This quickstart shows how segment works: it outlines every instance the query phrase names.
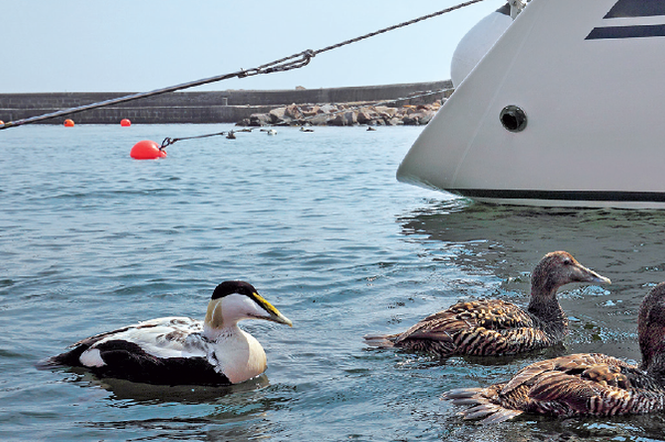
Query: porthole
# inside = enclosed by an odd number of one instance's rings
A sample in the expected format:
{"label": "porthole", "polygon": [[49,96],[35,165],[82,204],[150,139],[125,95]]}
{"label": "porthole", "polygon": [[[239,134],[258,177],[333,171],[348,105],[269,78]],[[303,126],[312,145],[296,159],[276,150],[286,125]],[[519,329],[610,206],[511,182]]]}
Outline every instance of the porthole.
{"label": "porthole", "polygon": [[502,109],[499,118],[502,124],[505,129],[511,132],[521,132],[526,128],[527,124],[527,118],[526,114],[522,109],[517,106],[513,105],[508,105]]}

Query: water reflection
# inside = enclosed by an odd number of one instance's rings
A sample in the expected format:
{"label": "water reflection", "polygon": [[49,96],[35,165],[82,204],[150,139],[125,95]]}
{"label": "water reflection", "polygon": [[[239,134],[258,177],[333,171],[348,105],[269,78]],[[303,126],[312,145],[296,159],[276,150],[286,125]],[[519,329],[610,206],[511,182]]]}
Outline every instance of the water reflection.
{"label": "water reflection", "polygon": [[[100,431],[104,434],[112,433],[118,430],[123,430],[123,433],[131,435],[135,433],[136,437],[128,440],[195,440],[235,442],[244,442],[250,440],[265,439],[270,430],[269,425],[260,418],[228,420],[221,422],[206,418],[152,418],[143,420],[96,422],[83,423],[85,427]],[[145,433],[154,433],[154,437],[144,437]]]}
{"label": "water reflection", "polygon": [[57,369],[73,376],[65,381],[89,388],[91,386],[102,388],[111,394],[110,399],[117,402],[115,406],[125,407],[133,405],[144,405],[169,403],[192,404],[210,403],[227,396],[235,398],[250,394],[255,390],[263,389],[270,385],[268,378],[265,374],[241,384],[226,386],[168,385],[156,385],[134,382],[123,379],[111,378],[101,378],[80,367],[63,367]]}
{"label": "water reflection", "polygon": [[[88,421],[80,422],[82,426],[105,432],[107,431],[124,430],[123,434],[140,433],[147,431],[155,432],[168,440],[183,439],[221,441],[244,441],[267,437],[270,432],[270,412],[285,407],[290,400],[293,392],[291,388],[284,386],[272,386],[265,375],[244,383],[226,387],[194,386],[167,386],[136,383],[120,379],[106,378],[100,379],[87,372],[79,372],[76,377],[68,381],[87,386],[95,386],[112,393],[106,399],[114,410],[133,409],[132,414],[122,413],[123,418],[131,415],[132,419],[96,421],[94,417]],[[189,408],[181,408],[185,404]]]}
{"label": "water reflection", "polygon": [[460,442],[491,441],[521,442],[532,441],[563,442],[592,441],[663,441],[662,427],[665,422],[665,417],[661,414],[618,416],[610,418],[581,418],[555,419],[538,416],[521,416],[513,420],[496,425],[478,425],[458,420],[456,425],[451,425],[455,418],[448,419],[441,426],[441,440],[455,440]]}
{"label": "water reflection", "polygon": [[533,265],[547,252],[563,249],[569,251],[582,262],[608,276],[622,288],[641,288],[645,283],[660,282],[665,264],[664,236],[665,211],[655,211],[584,209],[577,210],[552,208],[528,208],[477,204],[461,198],[449,201],[435,202],[399,218],[404,235],[423,235],[431,245],[452,243],[461,246],[464,253],[456,258],[463,264],[480,269],[490,269],[504,278],[521,273],[527,274]]}

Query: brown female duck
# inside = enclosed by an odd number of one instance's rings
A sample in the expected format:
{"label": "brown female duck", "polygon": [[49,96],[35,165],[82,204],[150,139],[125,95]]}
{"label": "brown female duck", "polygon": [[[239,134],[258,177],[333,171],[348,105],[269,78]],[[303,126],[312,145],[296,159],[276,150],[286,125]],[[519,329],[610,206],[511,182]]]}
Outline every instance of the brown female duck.
{"label": "brown female duck", "polygon": [[584,267],[567,252],[557,251],[545,255],[537,265],[531,275],[531,301],[526,311],[511,303],[496,299],[461,302],[422,320],[403,333],[383,336],[365,336],[367,344],[380,347],[396,347],[411,351],[421,351],[433,353],[443,357],[455,355],[503,355],[520,353],[549,347],[560,343],[568,331],[568,322],[556,296],[558,288],[566,283],[581,282],[601,284],[610,283],[610,280]]}
{"label": "brown female duck", "polygon": [[665,283],[661,283],[648,294],[641,305],[638,318],[638,331],[642,362],[640,366],[634,366],[614,357],[598,354],[575,354],[538,362],[525,367],[506,383],[493,385],[486,388],[473,388],[453,390],[444,394],[443,398],[450,399],[457,405],[474,405],[461,413],[465,419],[483,419],[481,423],[492,423],[504,421],[525,412],[529,413],[548,414],[566,417],[583,415],[606,416],[625,414],[639,414],[665,409]]}

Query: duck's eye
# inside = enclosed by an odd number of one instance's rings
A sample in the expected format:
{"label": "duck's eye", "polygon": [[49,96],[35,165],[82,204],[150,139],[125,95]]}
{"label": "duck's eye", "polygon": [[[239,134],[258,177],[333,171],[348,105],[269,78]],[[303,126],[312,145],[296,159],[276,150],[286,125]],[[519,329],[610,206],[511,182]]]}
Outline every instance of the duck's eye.
{"label": "duck's eye", "polygon": [[572,265],[572,260],[571,260],[567,258],[565,260],[564,258],[563,265]]}

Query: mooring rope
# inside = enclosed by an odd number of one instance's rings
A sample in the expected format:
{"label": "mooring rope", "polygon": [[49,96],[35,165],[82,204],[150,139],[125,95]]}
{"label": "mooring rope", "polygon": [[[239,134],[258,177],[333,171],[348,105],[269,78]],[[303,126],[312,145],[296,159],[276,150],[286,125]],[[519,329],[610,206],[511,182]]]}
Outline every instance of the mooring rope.
{"label": "mooring rope", "polygon": [[103,107],[186,89],[233,78],[244,78],[256,75],[287,71],[300,68],[308,65],[312,58],[319,54],[326,52],[382,34],[454,11],[485,0],[470,0],[451,7],[382,29],[348,40],[316,50],[309,49],[248,70],[242,69],[238,71],[184,83],[147,92],[133,94],[103,101],[57,111],[45,114],[7,122],[0,125],[0,130],[23,125]]}
{"label": "mooring rope", "polygon": [[226,135],[230,139],[235,139],[234,133],[239,132],[251,132],[251,129],[241,129],[239,130],[234,130],[218,132],[200,135],[185,137],[179,137],[175,138],[167,137],[163,140],[160,146],[159,150],[163,150],[167,147],[177,142],[186,140],[206,138],[216,136],[222,136]]}
{"label": "mooring rope", "polygon": [[228,135],[229,131],[224,131],[202,135],[186,137],[181,137],[175,138],[167,137],[163,140],[161,145],[159,149],[163,150],[167,147],[179,141],[194,139],[205,138],[216,136],[221,136]]}

